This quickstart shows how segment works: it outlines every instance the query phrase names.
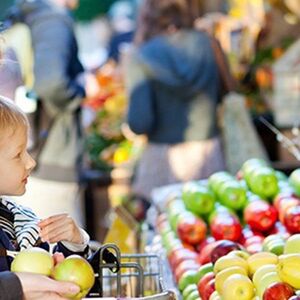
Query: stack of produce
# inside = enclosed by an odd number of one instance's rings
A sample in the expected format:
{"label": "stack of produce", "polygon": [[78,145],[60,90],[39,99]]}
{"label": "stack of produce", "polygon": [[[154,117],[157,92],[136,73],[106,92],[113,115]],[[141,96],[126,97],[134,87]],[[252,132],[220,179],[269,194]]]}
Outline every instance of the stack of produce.
{"label": "stack of produce", "polygon": [[300,286],[300,197],[300,169],[295,170],[288,178],[282,173],[273,169],[264,161],[257,159],[251,159],[244,163],[237,175],[233,176],[226,172],[217,172],[205,181],[186,182],[182,187],[181,192],[166,199],[166,210],[157,217],[157,229],[162,239],[175,280],[184,298],[190,300],[196,299],[211,300],[223,299],[227,300],[248,300],[257,299],[271,300],[300,299],[296,294]]}

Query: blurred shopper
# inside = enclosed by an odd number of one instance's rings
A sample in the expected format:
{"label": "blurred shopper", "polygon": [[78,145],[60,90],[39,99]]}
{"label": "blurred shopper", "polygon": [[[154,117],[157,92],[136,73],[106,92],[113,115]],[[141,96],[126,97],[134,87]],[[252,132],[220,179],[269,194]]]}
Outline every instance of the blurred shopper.
{"label": "blurred shopper", "polygon": [[141,7],[135,39],[136,47],[126,60],[125,65],[127,83],[130,100],[128,111],[128,124],[133,132],[146,135],[148,139],[148,144],[137,167],[133,185],[134,192],[149,199],[151,190],[156,187],[177,182],[196,179],[206,178],[214,172],[224,169],[224,165],[217,123],[217,105],[220,98],[220,80],[210,38],[207,34],[194,30],[187,5],[185,0],[145,0]]}
{"label": "blurred shopper", "polygon": [[[73,26],[73,21],[70,15],[70,10],[76,8],[78,0],[17,0],[14,9],[13,17],[18,21],[27,24],[30,30],[33,50],[33,73],[34,77],[33,90],[39,101],[34,127],[36,131],[35,146],[32,152],[37,161],[37,167],[28,185],[28,193],[24,196],[37,213],[44,217],[51,214],[66,212],[75,218],[77,222],[82,223],[82,210],[78,182],[78,169],[83,150],[83,134],[81,128],[81,103],[85,97],[94,97],[100,92],[96,79],[92,75],[85,73],[83,67],[78,58],[78,48]],[[40,195],[43,195],[46,206],[42,208],[39,202]]]}
{"label": "blurred shopper", "polygon": [[135,25],[135,16],[134,5],[132,1],[125,0],[121,0],[114,3],[111,7],[108,13],[108,16],[113,30],[111,39],[109,43],[108,52],[108,59],[111,59],[118,63],[120,58],[120,54],[124,48],[125,47],[132,43],[134,35]]}

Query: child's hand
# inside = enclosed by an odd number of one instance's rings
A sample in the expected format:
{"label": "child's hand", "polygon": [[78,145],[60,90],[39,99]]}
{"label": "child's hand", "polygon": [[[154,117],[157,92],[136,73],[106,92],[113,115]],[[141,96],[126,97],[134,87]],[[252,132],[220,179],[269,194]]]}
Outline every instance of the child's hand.
{"label": "child's hand", "polygon": [[82,244],[84,242],[81,234],[80,229],[72,218],[67,214],[57,214],[59,215],[54,215],[47,218],[39,222],[38,224],[40,228],[40,236],[42,241],[46,241],[51,243],[55,243],[61,241],[65,241],[78,244]]}

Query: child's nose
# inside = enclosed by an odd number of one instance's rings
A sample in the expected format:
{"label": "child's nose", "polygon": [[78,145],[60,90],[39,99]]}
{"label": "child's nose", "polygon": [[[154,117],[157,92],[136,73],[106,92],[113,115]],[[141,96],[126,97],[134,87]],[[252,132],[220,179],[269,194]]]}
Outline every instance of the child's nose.
{"label": "child's nose", "polygon": [[27,154],[26,164],[26,168],[27,170],[31,170],[36,166],[36,162],[28,152]]}

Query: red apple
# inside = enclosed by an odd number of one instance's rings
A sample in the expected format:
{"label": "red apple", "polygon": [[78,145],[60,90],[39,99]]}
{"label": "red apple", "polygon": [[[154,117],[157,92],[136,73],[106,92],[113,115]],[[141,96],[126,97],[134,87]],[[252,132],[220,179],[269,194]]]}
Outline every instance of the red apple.
{"label": "red apple", "polygon": [[250,202],[247,206],[244,211],[244,219],[251,229],[255,231],[256,230],[260,232],[265,232],[271,229],[274,225],[278,218],[278,214],[276,209],[273,206],[266,202],[262,200],[255,200],[257,201]]}
{"label": "red apple", "polygon": [[294,197],[290,196],[292,197],[287,197],[282,199],[278,204],[279,219],[283,224],[284,222],[285,211],[289,208],[295,206],[300,205],[300,202],[298,198]]}
{"label": "red apple", "polygon": [[202,265],[211,262],[211,253],[216,246],[221,242],[219,241],[215,241],[211,243],[206,245],[201,251],[201,252],[198,257],[198,262]]}
{"label": "red apple", "polygon": [[240,223],[238,218],[234,215],[230,213],[219,213],[221,214],[216,214],[212,219],[210,223],[210,228],[212,236],[217,240],[226,240],[237,241],[240,239],[242,231],[242,227]]}
{"label": "red apple", "polygon": [[287,300],[292,296],[294,295],[294,290],[291,286],[286,283],[282,282],[276,282],[267,287],[263,294],[263,300]]}
{"label": "red apple", "polygon": [[206,225],[204,221],[200,218],[194,217],[195,218],[191,218],[187,219],[185,218],[179,220],[177,226],[177,233],[179,238],[184,242],[193,245],[199,244],[202,240],[203,241],[206,235]]}
{"label": "red apple", "polygon": [[204,300],[205,294],[205,289],[208,284],[211,280],[215,278],[215,276],[214,272],[208,272],[203,276],[197,284],[199,294],[203,300]]}
{"label": "red apple", "polygon": [[227,240],[221,240],[219,244],[212,250],[211,255],[211,262],[214,263],[221,257],[225,255],[234,250],[241,250],[242,248],[238,243]]}
{"label": "red apple", "polygon": [[203,248],[208,244],[213,243],[211,242],[215,242],[215,238],[210,236],[209,236],[200,243],[195,246],[196,251],[199,253],[201,253]]}
{"label": "red apple", "polygon": [[192,260],[197,261],[198,255],[197,253],[188,249],[184,248],[178,248],[180,249],[176,249],[169,254],[168,257],[169,262],[172,269],[173,270],[175,270],[179,264],[183,261],[188,260]]}
{"label": "red apple", "polygon": [[295,198],[294,196],[293,198],[293,193],[292,191],[288,191],[286,192],[281,192],[275,196],[274,201],[273,199],[273,204],[275,208],[279,211],[280,209],[281,201],[284,201],[284,199]]}
{"label": "red apple", "polygon": [[284,219],[284,224],[287,229],[291,234],[296,233],[300,233],[300,205],[296,205],[298,206],[293,206],[288,208],[285,212]]}
{"label": "red apple", "polygon": [[201,295],[201,299],[204,300],[209,300],[211,295],[215,290],[215,278],[214,278],[209,281],[208,282],[204,288],[203,293],[203,295]]}

